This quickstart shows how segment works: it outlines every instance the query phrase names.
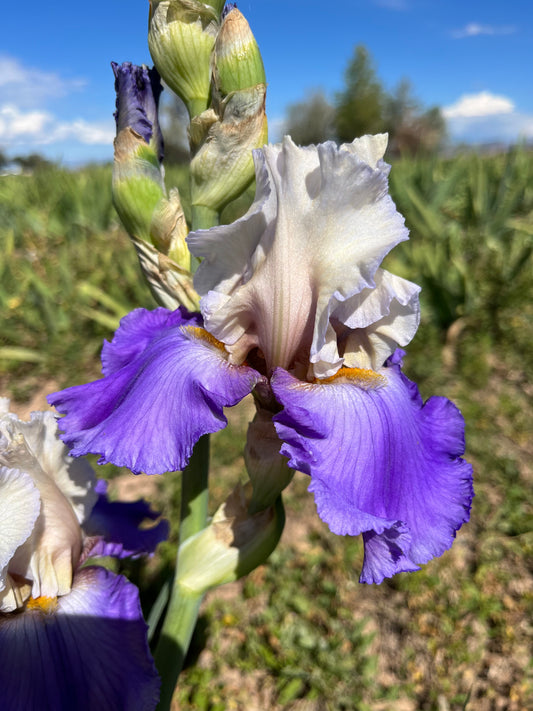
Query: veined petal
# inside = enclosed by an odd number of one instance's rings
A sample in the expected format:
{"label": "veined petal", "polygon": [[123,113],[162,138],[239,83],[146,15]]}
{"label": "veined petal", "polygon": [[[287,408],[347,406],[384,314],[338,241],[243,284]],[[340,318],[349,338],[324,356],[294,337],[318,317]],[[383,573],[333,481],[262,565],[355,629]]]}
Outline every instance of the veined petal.
{"label": "veined petal", "polygon": [[191,234],[188,239],[192,253],[206,258],[197,271],[195,286],[202,297],[201,306],[207,328],[242,360],[249,347],[258,346],[266,357],[267,369],[277,366],[292,368],[301,355],[312,356],[320,349],[334,311],[338,304],[367,288],[375,287],[374,276],[383,258],[392,247],[408,237],[404,222],[387,192],[388,169],[380,158],[384,143],[383,137],[368,137],[338,149],[332,142],[298,149],[287,136],[282,145],[270,145],[254,153],[258,186],[256,201],[246,216],[231,225]]}
{"label": "veined petal", "polygon": [[0,435],[5,443],[0,454],[0,464],[28,471],[39,488],[46,486],[56,487],[69,502],[79,523],[87,517],[97,499],[94,489],[96,479],[90,464],[85,460],[76,460],[69,456],[66,448],[59,438],[56,418],[52,412],[32,412],[29,422],[21,420],[14,414],[8,413],[0,418]]}
{"label": "veined petal", "polygon": [[55,600],[36,600],[22,613],[0,616],[0,685],[3,711],[89,711],[123,709],[135,711],[149,711],[157,706],[159,682],[147,645],[146,626],[142,616],[136,587],[124,578],[99,567],[88,567],[76,573],[72,592]]}
{"label": "veined petal", "polygon": [[[419,286],[379,268],[375,275],[375,288],[368,288],[348,299],[339,303],[332,313],[331,320],[337,325],[337,329],[329,328],[316,343],[318,350],[311,357],[314,377],[331,377],[340,366],[379,369],[394,352],[398,346],[406,346],[414,337],[420,321]],[[341,349],[342,359],[338,356]]]}
{"label": "veined petal", "polygon": [[35,523],[39,515],[41,505],[39,492],[29,475],[18,470],[0,466],[0,612],[8,612],[16,609],[20,601],[16,599],[16,590],[12,588],[9,573],[9,564],[18,548],[30,537]]}
{"label": "veined petal", "polygon": [[281,369],[276,370],[272,379],[273,392],[285,409],[273,418],[279,435],[285,443],[280,451],[289,458],[289,465],[311,475],[310,490],[314,492],[318,513],[334,532],[341,535],[365,533],[365,557],[361,578],[361,582],[380,582],[386,576],[413,569],[439,555],[452,545],[456,530],[468,519],[472,495],[472,469],[460,456],[464,451],[464,422],[458,409],[447,398],[433,397],[423,404],[416,386],[403,375],[395,357],[377,373],[346,371],[346,375],[322,384],[304,384]]}
{"label": "veined petal", "polygon": [[102,362],[102,371],[105,376],[110,375],[127,365],[140,355],[153,340],[172,326],[183,325],[202,326],[200,314],[191,314],[181,307],[173,311],[160,307],[150,311],[140,308],[134,310],[121,319],[120,325],[111,342],[104,341],[101,358]]}
{"label": "veined petal", "polygon": [[61,438],[71,447],[71,455],[78,456],[93,452],[101,455],[100,463],[107,462],[152,474],[181,469],[186,465],[196,441],[204,434],[221,430],[227,423],[222,408],[238,403],[263,377],[250,367],[229,365],[224,347],[202,329],[190,326],[173,325],[161,330],[135,358],[103,379],[84,385],[72,387],[47,398],[65,417],[58,422],[64,433]]}
{"label": "veined petal", "polygon": [[9,563],[9,574],[31,582],[31,595],[52,597],[68,593],[71,589],[73,566],[77,563],[82,547],[82,539],[80,523],[88,514],[97,498],[94,489],[95,476],[88,462],[71,458],[58,437],[56,420],[51,412],[33,412],[30,422],[21,421],[14,415],[8,413],[0,417],[0,432],[2,443],[0,451],[0,464],[26,473],[38,490],[40,499],[40,510],[30,535],[16,551]]}

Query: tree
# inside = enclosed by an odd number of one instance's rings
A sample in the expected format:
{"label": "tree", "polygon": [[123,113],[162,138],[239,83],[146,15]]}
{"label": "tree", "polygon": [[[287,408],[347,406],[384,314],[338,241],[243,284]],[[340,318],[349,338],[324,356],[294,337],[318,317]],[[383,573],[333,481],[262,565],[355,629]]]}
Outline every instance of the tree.
{"label": "tree", "polygon": [[14,157],[12,162],[19,165],[22,170],[27,172],[31,172],[48,168],[54,165],[54,163],[38,153],[35,152],[27,155]]}
{"label": "tree", "polygon": [[437,150],[442,144],[445,133],[445,123],[440,110],[436,107],[423,111],[420,103],[415,97],[409,80],[403,79],[392,93],[386,97],[384,113],[384,127],[389,135],[389,150],[393,153],[399,154],[425,152],[431,152]]}
{"label": "tree", "polygon": [[284,133],[290,135],[296,144],[304,146],[319,143],[335,138],[335,109],[328,101],[321,90],[316,90],[305,100],[288,106]]}
{"label": "tree", "polygon": [[341,142],[350,142],[355,138],[364,134],[380,132],[383,128],[384,92],[375,72],[368,50],[362,45],[358,45],[355,49],[353,57],[349,64],[345,73],[345,90],[336,96],[336,107],[335,126],[337,139]]}

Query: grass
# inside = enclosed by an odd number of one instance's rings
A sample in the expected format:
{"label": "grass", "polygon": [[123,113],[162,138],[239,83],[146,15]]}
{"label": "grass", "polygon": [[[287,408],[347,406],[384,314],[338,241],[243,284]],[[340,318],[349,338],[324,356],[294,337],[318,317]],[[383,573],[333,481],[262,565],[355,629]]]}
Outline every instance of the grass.
{"label": "grass", "polygon": [[[190,655],[176,694],[176,706],[183,710],[262,709],[393,711],[522,711],[533,706],[533,670],[531,661],[533,605],[532,410],[533,308],[531,270],[533,235],[533,161],[524,148],[486,159],[469,154],[452,159],[400,160],[392,166],[391,191],[411,230],[411,242],[399,246],[388,258],[388,268],[422,285],[423,321],[404,361],[407,375],[418,382],[423,396],[446,395],[459,405],[466,419],[467,457],[474,465],[476,494],[471,520],[460,532],[452,549],[414,574],[401,574],[377,587],[357,583],[363,553],[360,540],[333,536],[317,517],[304,475],[297,475],[285,494],[287,525],[280,545],[267,563],[243,580],[211,592],[205,600]],[[155,305],[140,275],[135,254],[110,205],[110,168],[93,167],[73,173],[57,169],[0,179],[0,392],[22,403],[29,400],[36,389],[51,382],[55,388],[96,378],[102,339],[110,337],[119,318],[134,307]],[[229,412],[230,428],[213,436],[211,510],[245,474],[241,453],[251,406],[247,402]],[[154,479],[153,500],[172,521],[172,534],[153,560],[126,568],[140,585],[143,602],[147,607],[172,567],[177,536],[173,513],[179,505],[179,475]],[[126,472],[107,466],[105,475],[122,482]],[[169,174],[169,183],[186,184],[186,174]]]}

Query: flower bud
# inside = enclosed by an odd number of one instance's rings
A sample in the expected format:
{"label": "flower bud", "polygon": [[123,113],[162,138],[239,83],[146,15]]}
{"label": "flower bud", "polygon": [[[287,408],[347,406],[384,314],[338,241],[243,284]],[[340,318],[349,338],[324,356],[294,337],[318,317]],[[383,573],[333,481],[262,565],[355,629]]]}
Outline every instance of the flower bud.
{"label": "flower bud", "polygon": [[219,26],[219,10],[220,0],[208,5],[196,0],[152,0],[150,9],[148,43],[151,55],[156,66],[163,79],[174,92],[184,101],[191,117],[198,115],[208,107],[210,95],[211,71],[210,64],[211,56]]}
{"label": "flower bud", "polygon": [[199,594],[224,583],[235,581],[247,574],[266,561],[278,543],[284,527],[285,517],[282,500],[280,496],[271,507],[253,515],[248,514],[249,498],[249,489],[238,485],[226,501],[216,512],[209,526],[187,540],[181,545],[178,555],[177,581],[180,586]]}
{"label": "flower bud", "polygon": [[[242,90],[231,95],[222,109],[222,116],[210,125],[206,138],[191,162],[191,201],[193,206],[201,205],[218,212],[227,204],[239,196],[248,186],[254,178],[254,170],[252,150],[266,144],[268,132],[265,108],[266,90],[263,84],[252,89]],[[209,111],[197,119],[202,120]],[[191,127],[193,136],[195,128]]]}
{"label": "flower bud", "polygon": [[194,119],[190,127],[190,141],[194,156],[191,162],[191,201],[194,209],[201,207],[218,213],[230,202],[239,196],[254,179],[254,169],[252,151],[267,142],[267,122],[265,110],[266,88],[264,68],[257,44],[244,17],[237,9],[233,8],[225,15],[214,47],[213,60],[212,104],[210,109]]}
{"label": "flower bud", "polygon": [[266,78],[262,58],[256,41],[245,18],[235,6],[225,16],[215,43],[213,59],[213,83],[215,89],[223,98],[235,91],[252,88],[259,84],[266,84]]}
{"label": "flower bud", "polygon": [[118,135],[123,129],[128,127],[132,129],[143,138],[146,143],[154,150],[160,164],[163,158],[163,139],[158,120],[158,106],[162,87],[159,75],[156,69],[144,66],[137,66],[127,62],[120,65],[111,61],[112,68],[115,78],[116,106],[115,117]]}
{"label": "flower bud", "polygon": [[165,194],[165,190],[161,163],[163,152],[163,142],[157,118],[157,110],[161,87],[159,77],[156,71],[126,63],[120,65],[112,62],[112,68],[115,76],[117,136],[114,143],[114,161],[112,187],[114,205],[125,227],[129,234],[145,240],[150,240],[150,226],[154,209]]}
{"label": "flower bud", "polygon": [[112,187],[114,205],[136,249],[142,270],[156,300],[167,308],[174,309],[181,305],[191,310],[197,310],[199,299],[192,285],[191,256],[185,241],[187,226],[178,190],[173,188],[167,198],[162,168],[163,144],[157,117],[158,101],[161,89],[159,77],[156,71],[126,63],[121,66],[113,64],[117,94],[117,111],[115,115],[118,133],[114,144],[115,150]]}

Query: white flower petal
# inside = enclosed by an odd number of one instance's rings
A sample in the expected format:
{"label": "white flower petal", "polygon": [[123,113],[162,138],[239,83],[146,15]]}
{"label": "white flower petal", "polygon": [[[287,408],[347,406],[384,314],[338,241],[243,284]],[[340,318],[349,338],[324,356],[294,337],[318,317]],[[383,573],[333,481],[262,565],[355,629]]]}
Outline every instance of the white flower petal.
{"label": "white flower petal", "polygon": [[21,471],[1,466],[0,471],[0,611],[5,612],[11,611],[17,607],[10,593],[11,585],[9,578],[9,565],[19,547],[23,545],[30,536],[40,511],[40,499],[39,492],[29,475]]}
{"label": "white flower petal", "polygon": [[339,367],[339,355],[330,343],[333,334],[331,319],[338,305],[364,290],[374,288],[374,276],[383,258],[393,246],[407,238],[407,230],[387,191],[388,167],[382,160],[387,138],[383,136],[361,138],[338,149],[332,142],[298,149],[287,136],[282,145],[268,146],[255,153],[258,188],[256,201],[246,216],[231,225],[193,233],[189,237],[190,251],[204,259],[197,272],[194,285],[203,298],[201,304],[207,330],[226,344],[237,360],[244,358],[250,348],[258,346],[264,355],[268,369],[278,366],[294,368],[299,362],[329,357],[333,368]]}
{"label": "white flower petal", "polygon": [[[85,459],[76,459],[68,455],[68,449],[58,437],[57,422],[53,412],[32,412],[30,422],[19,420],[15,415],[8,413],[0,420],[0,432],[8,443],[14,444],[23,440],[26,450],[38,466],[36,475],[42,478],[42,473],[53,480],[62,493],[70,502],[80,523],[87,518],[97,498],[94,488],[96,480],[93,470]],[[10,466],[18,466],[14,449],[10,455]],[[0,452],[0,461],[8,455]]]}
{"label": "white flower petal", "polygon": [[[314,377],[329,377],[335,373],[340,366],[379,369],[398,346],[405,346],[413,339],[419,324],[420,314],[418,295],[421,289],[418,285],[379,268],[375,275],[375,287],[365,289],[337,305],[333,310],[331,318],[336,323],[349,328],[343,330],[337,328],[340,334],[332,329],[326,331],[317,343],[318,350],[311,355]],[[343,360],[335,362],[335,355],[338,342],[343,355]]]}
{"label": "white flower petal", "polygon": [[66,447],[58,438],[56,420],[52,412],[33,412],[29,423],[21,421],[14,415],[7,413],[0,417],[0,465],[23,472],[33,484],[40,498],[40,514],[34,523],[31,533],[11,558],[8,571],[32,582],[32,597],[44,596],[51,597],[66,594],[71,588],[73,565],[77,563],[81,552],[82,538],[80,523],[90,512],[97,497],[94,487],[95,479],[94,473],[88,463],[68,456]]}
{"label": "white flower petal", "polygon": [[384,155],[388,144],[388,134],[384,133],[385,134],[367,135],[357,138],[351,143],[341,145],[339,150],[346,150],[354,153],[362,160],[373,168],[379,167],[388,175],[390,169],[388,165],[383,162]]}

